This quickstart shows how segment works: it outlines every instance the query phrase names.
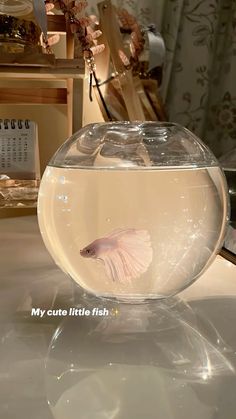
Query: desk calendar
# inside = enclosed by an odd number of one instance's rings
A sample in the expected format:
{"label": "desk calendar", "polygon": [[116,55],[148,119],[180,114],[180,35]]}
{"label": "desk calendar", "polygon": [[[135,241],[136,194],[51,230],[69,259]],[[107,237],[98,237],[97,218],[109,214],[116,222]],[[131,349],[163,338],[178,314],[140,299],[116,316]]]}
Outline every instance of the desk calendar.
{"label": "desk calendar", "polygon": [[39,178],[39,164],[38,141],[37,124],[31,120],[0,119],[0,175],[15,179],[35,179]]}

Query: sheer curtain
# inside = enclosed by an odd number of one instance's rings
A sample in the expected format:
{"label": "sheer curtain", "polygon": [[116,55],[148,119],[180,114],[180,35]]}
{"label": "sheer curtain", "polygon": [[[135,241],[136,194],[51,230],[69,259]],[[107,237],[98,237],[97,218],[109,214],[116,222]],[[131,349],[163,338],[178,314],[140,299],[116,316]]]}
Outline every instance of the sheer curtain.
{"label": "sheer curtain", "polygon": [[167,47],[167,57],[163,92],[169,111],[170,120],[176,121],[188,127],[203,139],[218,157],[236,146],[236,85],[235,81],[236,71],[236,0],[167,0],[162,21],[162,31]]}
{"label": "sheer curtain", "polygon": [[[236,0],[112,0],[119,7],[124,7],[137,16],[139,21],[144,24],[154,22],[164,37],[167,51],[162,93],[168,112],[170,121],[178,122],[193,131],[205,141],[218,157],[236,146],[236,5]],[[91,0],[92,11],[96,12],[96,2]]]}

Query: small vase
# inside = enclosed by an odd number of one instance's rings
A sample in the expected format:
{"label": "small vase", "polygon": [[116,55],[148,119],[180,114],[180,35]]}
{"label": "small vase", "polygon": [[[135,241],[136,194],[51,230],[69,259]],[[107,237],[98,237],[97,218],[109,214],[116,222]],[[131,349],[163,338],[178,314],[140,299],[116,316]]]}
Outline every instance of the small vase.
{"label": "small vase", "polygon": [[193,133],[178,125],[170,123],[143,122],[145,123],[114,122],[87,126],[67,140],[56,153],[46,169],[40,187],[38,205],[39,226],[46,246],[59,267],[87,292],[97,296],[133,302],[164,298],[174,295],[188,286],[198,278],[212,262],[222,245],[228,214],[228,198],[225,177],[216,159],[207,147]]}

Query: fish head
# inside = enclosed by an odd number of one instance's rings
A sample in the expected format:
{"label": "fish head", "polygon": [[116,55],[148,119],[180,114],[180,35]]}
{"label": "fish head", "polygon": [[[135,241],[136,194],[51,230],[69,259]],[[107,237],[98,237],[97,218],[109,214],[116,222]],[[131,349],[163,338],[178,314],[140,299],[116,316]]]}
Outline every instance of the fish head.
{"label": "fish head", "polygon": [[80,249],[80,254],[82,257],[89,258],[95,258],[96,256],[96,252],[95,247],[91,246],[93,245],[89,245],[87,246],[81,250]]}

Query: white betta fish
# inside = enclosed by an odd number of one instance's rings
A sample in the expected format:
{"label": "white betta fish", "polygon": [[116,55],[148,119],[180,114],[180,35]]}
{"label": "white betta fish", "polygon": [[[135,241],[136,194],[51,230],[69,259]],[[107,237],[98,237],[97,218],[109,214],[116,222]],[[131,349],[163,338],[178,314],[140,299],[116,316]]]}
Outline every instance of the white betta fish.
{"label": "white betta fish", "polygon": [[81,256],[88,258],[92,258],[103,261],[106,272],[109,278],[115,281],[125,282],[139,277],[142,273],[146,272],[151,262],[152,262],[153,252],[151,245],[150,236],[147,230],[138,230],[129,228],[131,229],[122,229],[116,230],[107,236],[96,240],[80,251]]}

